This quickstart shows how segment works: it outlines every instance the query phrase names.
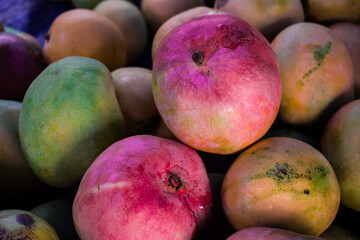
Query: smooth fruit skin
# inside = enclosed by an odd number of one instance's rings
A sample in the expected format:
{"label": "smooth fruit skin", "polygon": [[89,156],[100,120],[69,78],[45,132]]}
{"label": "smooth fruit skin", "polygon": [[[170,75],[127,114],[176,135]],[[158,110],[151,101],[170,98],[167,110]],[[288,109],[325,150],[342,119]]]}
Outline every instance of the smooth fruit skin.
{"label": "smooth fruit skin", "polygon": [[347,22],[339,22],[329,26],[332,32],[339,37],[344,44],[349,53],[352,60],[354,70],[355,86],[355,99],[360,98],[360,24],[358,24]]}
{"label": "smooth fruit skin", "polygon": [[31,170],[23,153],[20,145],[18,125],[21,106],[20,102],[5,100],[0,100],[0,190],[0,198],[4,198],[9,199],[36,192],[44,189],[45,184],[40,181]]}
{"label": "smooth fruit skin", "polygon": [[121,240],[148,239],[161,240],[165,239],[172,240],[191,239],[204,224],[209,215],[211,206],[211,193],[209,180],[204,166],[201,159],[194,150],[176,141],[149,135],[138,135],[123,139],[115,143],[103,152],[93,163],[84,176],[81,182],[73,204],[73,216],[76,229],[81,239],[91,240],[104,239]]}
{"label": "smooth fruit skin", "polygon": [[21,102],[22,101],[27,89],[35,78],[44,70],[47,65],[42,57],[27,41],[20,37],[10,33],[2,32],[0,36],[0,99],[12,100]]}
{"label": "smooth fruit skin", "polygon": [[226,218],[235,229],[239,230],[249,227],[276,227],[303,234],[318,236],[331,224],[337,213],[340,202],[340,193],[339,184],[333,169],[327,160],[318,150],[303,142],[292,138],[282,137],[274,137],[262,140],[241,153],[226,172],[222,187],[222,202]]}
{"label": "smooth fruit skin", "polygon": [[360,144],[360,100],[355,100],[341,107],[331,118],[324,129],[321,139],[321,151],[327,158],[333,167],[338,177],[341,190],[341,199],[342,203],[353,210],[360,211],[360,171],[359,173],[360,165],[360,157],[358,153]]}
{"label": "smooth fruit skin", "polygon": [[314,240],[318,239],[319,240],[324,238],[322,238],[313,236],[298,234],[294,232],[289,231],[282,229],[273,228],[265,227],[251,227],[253,228],[249,228],[242,230],[241,230],[233,234],[225,240],[281,240]]}
{"label": "smooth fruit skin", "polygon": [[48,66],[34,81],[29,88],[25,96],[20,113],[19,128],[20,142],[25,156],[34,173],[44,182],[55,187],[69,187],[78,183],[89,166],[101,152],[113,143],[125,136],[125,125],[122,113],[116,98],[111,74],[105,65],[94,59],[74,56],[62,59]]}
{"label": "smooth fruit skin", "polygon": [[125,40],[123,34],[113,22],[104,16],[94,11],[85,9],[72,9],[62,13],[52,22],[43,47],[43,53],[44,57],[49,64],[69,56],[80,56],[92,58],[98,60],[107,66],[110,71],[125,66],[127,53]]}
{"label": "smooth fruit skin", "polygon": [[239,18],[224,14],[216,14],[195,18],[175,28],[165,37],[159,46],[153,61],[153,93],[155,102],[160,114],[169,128],[179,140],[196,149],[211,153],[226,154],[234,153],[248,146],[263,136],[273,123],[278,112],[281,98],[281,83],[279,70],[275,56],[267,40],[253,27]]}
{"label": "smooth fruit skin", "polygon": [[28,211],[21,210],[15,209],[8,209],[0,211],[0,239],[8,239],[15,240],[20,239],[43,240],[59,240],[58,235],[49,223],[43,219]]}
{"label": "smooth fruit skin", "polygon": [[304,11],[300,0],[216,0],[214,4],[214,9],[217,9],[243,19],[256,28],[270,41],[283,29],[293,24],[304,21]]}
{"label": "smooth fruit skin", "polygon": [[127,53],[127,59],[126,61],[127,65],[133,63],[143,52],[146,46],[148,36],[148,32],[144,17],[139,9],[135,4],[128,1],[122,0],[123,1],[115,0],[108,0],[99,3],[93,10],[103,15],[108,18],[115,23],[123,34],[126,43]]}
{"label": "smooth fruit skin", "polygon": [[354,82],[353,67],[350,56],[341,40],[326,27],[315,23],[304,22],[295,24],[288,27],[278,34],[271,44],[275,52],[280,69],[283,93],[279,113],[279,119],[285,123],[304,127],[317,126],[322,126],[334,112],[344,104],[354,99]]}

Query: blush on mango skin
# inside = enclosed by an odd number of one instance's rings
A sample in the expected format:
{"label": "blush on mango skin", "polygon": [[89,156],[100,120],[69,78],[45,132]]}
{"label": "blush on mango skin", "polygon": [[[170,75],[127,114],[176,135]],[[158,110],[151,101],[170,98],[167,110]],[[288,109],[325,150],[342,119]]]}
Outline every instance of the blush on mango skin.
{"label": "blush on mango skin", "polygon": [[161,42],[154,56],[153,69],[153,94],[156,105],[162,117],[169,128],[179,140],[192,147],[202,151],[220,154],[228,154],[236,152],[248,146],[263,136],[275,120],[281,102],[281,80],[276,58],[267,40],[253,27],[239,18],[223,14],[202,16],[191,20],[172,30]]}
{"label": "blush on mango skin", "polygon": [[77,232],[82,239],[125,239],[129,240],[136,239],[191,239],[203,225],[209,214],[211,206],[211,193],[209,180],[205,168],[201,159],[194,150],[178,142],[171,140],[148,135],[137,135],[122,140],[115,143],[102,153],[93,163],[83,177],[73,204],[73,216]]}

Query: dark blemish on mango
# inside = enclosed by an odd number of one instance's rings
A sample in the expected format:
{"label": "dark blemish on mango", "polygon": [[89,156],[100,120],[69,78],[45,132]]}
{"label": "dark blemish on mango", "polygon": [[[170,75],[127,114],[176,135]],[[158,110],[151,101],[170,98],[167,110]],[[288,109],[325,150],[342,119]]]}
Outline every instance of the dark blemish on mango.
{"label": "dark blemish on mango", "polygon": [[172,188],[172,189],[176,190],[181,189],[179,188],[183,185],[182,184],[180,177],[175,174],[170,174],[170,175],[168,179],[168,187]]}
{"label": "dark blemish on mango", "polygon": [[305,189],[304,192],[304,194],[309,195],[310,193],[311,192],[307,189]]}
{"label": "dark blemish on mango", "polygon": [[203,63],[204,59],[204,52],[201,50],[195,50],[192,54],[192,59],[197,65],[201,65]]}
{"label": "dark blemish on mango", "polygon": [[16,215],[16,221],[20,224],[30,228],[31,227],[32,227],[35,222],[35,221],[32,216],[31,216],[27,214],[20,214]]}

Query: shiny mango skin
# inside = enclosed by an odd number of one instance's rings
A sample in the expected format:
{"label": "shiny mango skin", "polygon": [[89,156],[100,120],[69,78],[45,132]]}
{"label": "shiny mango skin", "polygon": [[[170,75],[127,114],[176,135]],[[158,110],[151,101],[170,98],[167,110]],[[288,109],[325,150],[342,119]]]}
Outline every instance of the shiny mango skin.
{"label": "shiny mango skin", "polygon": [[53,228],[48,222],[34,214],[30,212],[22,210],[14,209],[8,209],[0,211],[0,239],[9,239],[13,240],[20,239],[43,240],[58,240],[60,239],[57,234]]}
{"label": "shiny mango skin", "polygon": [[306,143],[292,138],[282,137],[272,137],[260,141],[240,154],[230,167],[225,175],[221,191],[223,207],[226,217],[235,230],[239,230],[249,227],[276,227],[303,234],[317,236],[321,234],[333,221],[337,213],[340,202],[340,192],[339,185],[333,169],[324,156],[317,150]]}
{"label": "shiny mango skin", "polygon": [[360,99],[351,102],[345,105],[341,108],[331,117],[323,131],[321,139],[321,151],[327,158],[335,171],[339,181],[341,192],[341,202],[348,207],[356,211],[360,211],[360,161],[359,149],[360,145]]}
{"label": "shiny mango skin", "polygon": [[79,182],[87,169],[95,158],[111,144],[125,136],[125,122],[119,105],[116,98],[113,82],[110,71],[103,64],[96,60],[84,57],[67,57],[48,66],[34,81],[29,88],[24,99],[20,113],[19,128],[20,142],[25,156],[35,174],[44,182],[55,187],[69,187]]}

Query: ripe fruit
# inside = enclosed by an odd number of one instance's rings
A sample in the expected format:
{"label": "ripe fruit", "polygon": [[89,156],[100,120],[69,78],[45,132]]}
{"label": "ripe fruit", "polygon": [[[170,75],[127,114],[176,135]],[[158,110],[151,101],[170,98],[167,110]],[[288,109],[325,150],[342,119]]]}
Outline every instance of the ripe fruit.
{"label": "ripe fruit", "polygon": [[20,37],[13,34],[2,32],[4,33],[0,33],[0,64],[1,68],[0,75],[0,99],[12,100],[21,102],[27,89],[35,78],[43,71],[46,66],[46,63],[39,53],[26,41]]}
{"label": "ripe fruit", "polygon": [[152,57],[154,57],[156,51],[158,47],[158,46],[163,39],[171,30],[180,25],[196,17],[207,15],[215,14],[220,13],[224,13],[222,12],[212,8],[203,6],[198,6],[200,7],[195,7],[182,12],[177,14],[173,16],[169,19],[164,22],[156,32],[156,33],[153,39],[152,46]]}
{"label": "ripe fruit", "polygon": [[21,107],[21,103],[19,102],[4,100],[0,100],[0,175],[0,199],[11,199],[12,196],[17,198],[22,195],[36,192],[44,189],[45,184],[42,183],[34,174],[30,168],[23,154],[20,144],[18,128],[19,118]]}
{"label": "ripe fruit", "polygon": [[304,21],[304,11],[300,0],[287,0],[285,1],[275,0],[218,0],[214,3],[214,8],[243,19],[256,28],[270,41],[282,30],[293,24]]}
{"label": "ripe fruit", "polygon": [[169,239],[191,239],[204,224],[209,215],[211,206],[211,194],[209,181],[205,168],[201,159],[194,150],[176,141],[149,135],[136,135],[116,142],[101,154],[88,169],[81,182],[73,204],[73,216],[76,229],[81,239],[93,240],[102,239],[125,239],[129,240],[140,239],[156,240]]}
{"label": "ripe fruit", "polygon": [[276,227],[303,234],[318,236],[331,224],[337,213],[340,202],[340,189],[335,173],[327,160],[318,150],[303,142],[292,138],[280,137],[274,137],[265,139],[255,144],[240,154],[230,167],[225,175],[222,187],[222,202],[225,214],[229,222],[237,231],[249,227]]}
{"label": "ripe fruit", "polygon": [[63,58],[70,56],[82,56],[97,59],[108,67],[110,71],[125,66],[126,56],[126,43],[123,35],[116,25],[110,20],[104,16],[91,10],[81,9],[73,9],[64,12],[58,16],[56,18],[52,23],[43,48],[43,54],[48,63],[52,63]]}
{"label": "ripe fruit", "polygon": [[57,187],[69,187],[79,182],[86,170],[99,154],[111,144],[125,136],[125,126],[123,116],[116,98],[111,73],[103,64],[96,60],[89,58],[72,56],[62,59],[50,65],[36,78],[27,91],[22,105],[19,123],[20,142],[25,156],[35,174],[47,184]]}
{"label": "ripe fruit", "polygon": [[153,94],[156,105],[163,119],[169,128],[179,140],[198,150],[221,154],[228,154],[236,152],[250,145],[263,136],[273,123],[278,112],[281,98],[281,80],[275,56],[267,40],[253,27],[239,18],[224,14],[216,14],[195,18],[177,27],[167,34],[159,46],[153,60]]}
{"label": "ripe fruit", "polygon": [[354,98],[354,87],[353,68],[350,56],[344,45],[338,37],[332,33],[330,29],[324,26],[318,24],[305,22],[307,23],[297,23],[285,29],[275,38],[271,44],[275,52],[280,69],[283,93],[279,113],[279,119],[286,123],[305,127],[316,126],[317,128],[326,122],[331,115],[340,107]]}
{"label": "ripe fruit", "polygon": [[321,139],[321,150],[332,166],[339,180],[341,191],[341,202],[348,207],[357,211],[360,211],[360,171],[359,173],[360,165],[360,157],[358,153],[360,145],[360,100],[355,100],[340,108],[330,119],[323,131]]}
{"label": "ripe fruit", "polygon": [[143,52],[145,48],[147,41],[148,33],[146,24],[144,18],[142,14],[136,5],[128,1],[111,0],[107,0],[100,3],[94,8],[94,11],[103,15],[108,18],[115,23],[123,34],[127,50],[127,64],[134,62]]}
{"label": "ripe fruit", "polygon": [[57,234],[50,224],[43,219],[30,212],[22,210],[12,209],[0,211],[0,239],[21,239],[44,240],[42,239],[51,240],[60,240]]}

